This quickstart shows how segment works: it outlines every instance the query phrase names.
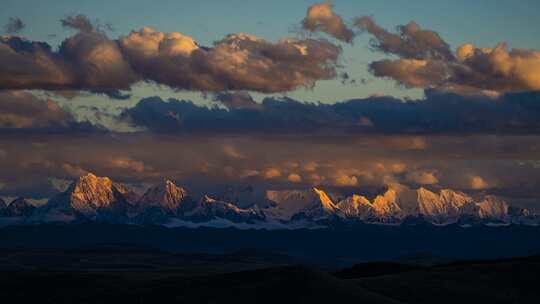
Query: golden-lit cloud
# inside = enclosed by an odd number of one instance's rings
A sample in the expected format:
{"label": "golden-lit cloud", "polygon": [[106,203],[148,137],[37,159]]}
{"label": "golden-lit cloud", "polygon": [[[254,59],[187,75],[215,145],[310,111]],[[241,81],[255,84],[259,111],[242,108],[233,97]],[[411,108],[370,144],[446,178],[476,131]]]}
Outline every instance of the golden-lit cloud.
{"label": "golden-lit cloud", "polygon": [[326,41],[309,39],[303,40],[288,38],[274,43],[248,34],[231,34],[216,43],[210,48],[199,48],[192,38],[179,33],[162,33],[149,28],[143,28],[119,39],[119,43],[124,53],[133,67],[145,79],[167,85],[173,88],[200,91],[249,90],[269,93],[287,91],[301,87],[310,87],[318,80],[334,78],[336,74],[334,66],[341,52],[340,48]]}
{"label": "golden-lit cloud", "polygon": [[408,173],[407,174],[406,179],[411,182],[422,185],[432,185],[440,183],[434,172],[416,170]]}
{"label": "golden-lit cloud", "polygon": [[448,45],[436,31],[423,29],[414,22],[399,26],[396,33],[389,32],[381,27],[369,16],[357,18],[355,25],[363,31],[368,33],[373,37],[370,44],[373,50],[397,56],[399,59],[385,59],[369,63],[369,69],[375,76],[393,79],[405,87],[432,88],[464,94],[471,94],[493,96],[502,93],[540,90],[540,50],[511,49],[503,42],[492,48],[481,48],[471,44],[460,45],[454,53]]}
{"label": "golden-lit cloud", "polygon": [[24,91],[0,91],[0,128],[14,128],[18,129],[43,128],[57,128],[78,127],[73,115],[59,106],[55,101],[51,100],[40,99],[29,93]]}
{"label": "golden-lit cloud", "polygon": [[354,37],[354,32],[346,26],[342,18],[333,12],[333,6],[331,2],[324,2],[322,3],[312,5],[308,8],[306,16],[302,22],[303,29],[313,32],[323,32],[328,34],[339,40],[346,42],[351,42]]}
{"label": "golden-lit cloud", "polygon": [[168,33],[159,32],[149,27],[144,27],[137,31],[133,31],[127,36],[121,37],[119,41],[123,49],[128,51],[128,56],[133,58],[136,60],[149,60],[156,59],[160,56],[170,56],[168,57],[179,56],[186,57],[190,56],[193,51],[199,48],[193,38],[176,32]]}
{"label": "golden-lit cloud", "polygon": [[480,48],[470,44],[466,44],[458,48],[458,63],[454,69],[454,77],[452,80],[458,85],[468,87],[477,87],[484,90],[501,91],[505,92],[510,91],[527,91],[540,90],[540,51],[536,50],[516,49],[509,49],[506,44],[502,43],[493,48]]}
{"label": "golden-lit cloud", "polygon": [[338,186],[347,187],[357,186],[358,185],[358,181],[357,177],[353,175],[349,175],[339,172],[337,174],[333,176],[333,181],[334,185]]}
{"label": "golden-lit cloud", "polygon": [[488,184],[482,177],[478,176],[471,176],[470,179],[470,187],[471,189],[480,190],[488,188],[489,185]]}
{"label": "golden-lit cloud", "polygon": [[177,32],[162,32],[146,27],[112,40],[83,15],[65,17],[62,21],[63,25],[78,32],[63,41],[57,51],[45,42],[30,41],[25,38],[14,36],[0,37],[0,89],[34,89],[58,91],[70,90],[103,93],[115,98],[122,98],[121,90],[128,90],[141,80],[169,86],[174,89],[210,92],[220,92],[230,90],[246,90],[271,93],[288,91],[303,87],[310,88],[318,81],[336,78],[337,62],[341,54],[341,48],[326,40],[285,38],[272,42],[245,33],[231,34],[216,42],[210,47],[202,47],[190,36]]}
{"label": "golden-lit cloud", "polygon": [[263,175],[265,179],[274,179],[280,177],[281,177],[282,173],[276,168],[269,168],[265,170]]}
{"label": "golden-lit cloud", "polygon": [[290,182],[294,183],[298,183],[302,182],[302,178],[299,174],[293,173],[292,173],[288,175],[287,180]]}
{"label": "golden-lit cloud", "polygon": [[143,162],[129,158],[130,157],[117,157],[109,159],[109,163],[112,167],[116,168],[132,170],[136,172],[143,172],[147,169],[151,169],[143,163]]}
{"label": "golden-lit cloud", "polygon": [[307,163],[303,166],[304,171],[308,172],[312,172],[316,171],[319,166],[317,162],[312,161]]}
{"label": "golden-lit cloud", "polygon": [[391,166],[391,168],[392,172],[397,173],[397,174],[405,172],[407,168],[407,165],[405,163],[401,163],[400,162],[396,163],[393,163]]}

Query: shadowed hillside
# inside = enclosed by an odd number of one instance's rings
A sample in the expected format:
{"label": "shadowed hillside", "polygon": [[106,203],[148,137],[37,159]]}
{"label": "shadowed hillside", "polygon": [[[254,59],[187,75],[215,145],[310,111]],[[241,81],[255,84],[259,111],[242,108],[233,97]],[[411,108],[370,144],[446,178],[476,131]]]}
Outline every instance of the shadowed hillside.
{"label": "shadowed hillside", "polygon": [[417,266],[387,262],[380,262],[359,264],[347,269],[331,272],[315,266],[299,266],[299,261],[285,256],[258,252],[241,252],[233,254],[174,254],[141,248],[108,245],[88,249],[66,250],[14,250],[2,250],[0,262],[0,292],[4,301],[22,303],[346,303],[534,303],[540,294],[535,282],[540,270],[540,257],[534,257],[503,260],[461,261],[436,266]]}

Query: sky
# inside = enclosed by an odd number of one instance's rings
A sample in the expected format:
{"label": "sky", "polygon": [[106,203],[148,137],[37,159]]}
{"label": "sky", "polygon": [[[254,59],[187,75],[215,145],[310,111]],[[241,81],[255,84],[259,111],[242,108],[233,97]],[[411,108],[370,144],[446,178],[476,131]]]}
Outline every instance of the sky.
{"label": "sky", "polygon": [[[180,1],[176,0],[152,2],[135,0],[129,1],[57,1],[21,1],[5,0],[0,15],[0,20],[6,22],[11,17],[18,16],[27,25],[22,34],[34,40],[49,42],[53,46],[58,46],[64,38],[72,34],[73,30],[63,29],[59,21],[66,16],[81,13],[102,23],[110,23],[114,29],[109,36],[123,35],[147,25],[163,32],[177,31],[191,36],[204,45],[208,45],[230,33],[245,32],[270,40],[276,40],[291,34],[303,18],[307,7],[318,1],[244,1],[240,0],[224,1]],[[415,0],[399,5],[394,1],[350,0],[346,1],[333,1],[336,12],[346,20],[365,15],[373,16],[383,26],[390,29],[413,20],[422,26],[438,31],[454,49],[464,43],[472,42],[483,47],[492,47],[501,42],[507,42],[511,47],[540,49],[537,30],[540,26],[536,13],[540,8],[540,3],[534,0],[514,1],[499,0],[495,1],[441,1]],[[369,80],[366,85],[343,85],[338,81],[322,81],[312,90],[300,90],[286,93],[291,97],[310,101],[333,102],[383,93],[402,97],[407,96],[418,97],[422,95],[422,90],[400,88],[392,82],[376,79],[367,72],[368,61],[381,56],[370,51],[367,47],[367,37],[359,37],[352,46],[344,45],[345,70],[353,77]],[[157,94],[179,98],[189,98],[205,103],[198,93],[184,92],[157,92],[151,87],[142,84],[136,91],[132,103],[143,97]],[[91,98],[93,102],[100,102],[95,98]]]}
{"label": "sky", "polygon": [[395,184],[409,187],[452,188],[477,193],[493,193],[510,198],[512,203],[540,210],[540,162],[538,158],[540,126],[540,41],[538,37],[540,3],[536,1],[351,1],[141,1],[4,1],[0,13],[1,37],[0,48],[0,196],[45,198],[56,194],[66,182],[90,171],[142,188],[166,177],[198,191],[248,183],[263,188],[300,188],[319,186],[345,193],[376,193]]}

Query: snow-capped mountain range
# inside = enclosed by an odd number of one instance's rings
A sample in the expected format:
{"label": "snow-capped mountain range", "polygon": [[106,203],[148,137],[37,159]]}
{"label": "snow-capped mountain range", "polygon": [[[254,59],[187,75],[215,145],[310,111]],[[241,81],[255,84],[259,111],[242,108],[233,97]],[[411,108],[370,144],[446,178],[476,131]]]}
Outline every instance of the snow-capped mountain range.
{"label": "snow-capped mountain range", "polygon": [[243,197],[241,203],[228,192],[227,201],[205,195],[198,199],[191,196],[187,190],[178,186],[174,182],[167,180],[150,188],[140,197],[124,185],[117,183],[106,177],[98,177],[90,173],[81,177],[70,185],[66,191],[49,200],[47,204],[36,208],[21,197],[8,204],[0,199],[0,219],[9,219],[9,224],[25,224],[49,222],[101,221],[141,225],[148,224],[195,227],[205,226],[224,227],[286,229],[323,227],[336,223],[359,222],[374,224],[408,224],[422,222],[440,225],[455,224],[468,225],[482,223],[513,224],[526,224],[535,225],[539,223],[538,217],[523,209],[511,207],[502,199],[492,195],[485,195],[476,199],[465,193],[448,189],[441,190],[437,193],[424,188],[415,189],[391,188],[371,200],[361,195],[354,195],[340,199],[334,199],[322,190],[317,188],[284,191],[268,190],[262,199],[255,199],[250,203],[246,203],[245,193],[240,193]]}

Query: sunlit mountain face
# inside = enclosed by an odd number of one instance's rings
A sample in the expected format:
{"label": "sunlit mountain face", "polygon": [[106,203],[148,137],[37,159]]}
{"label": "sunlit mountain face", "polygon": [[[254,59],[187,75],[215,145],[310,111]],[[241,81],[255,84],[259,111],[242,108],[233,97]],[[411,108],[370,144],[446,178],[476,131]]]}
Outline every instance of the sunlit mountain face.
{"label": "sunlit mountain face", "polygon": [[[183,264],[196,265],[228,260],[224,272],[295,263],[310,263],[337,268],[367,261],[418,257],[443,263],[465,258],[498,258],[538,254],[540,215],[540,76],[539,3],[474,3],[459,1],[453,5],[417,0],[405,4],[342,0],[330,2],[300,1],[178,1],[52,2],[6,0],[0,14],[0,136],[0,248],[39,248],[92,247],[114,243],[114,255],[126,245],[177,252],[231,253],[233,257],[185,257]],[[366,265],[330,274],[324,280],[339,282],[349,275],[395,272],[411,267]],[[409,303],[408,299],[392,294],[389,301]],[[0,269],[17,266],[0,259]],[[160,262],[151,267],[170,267]]]}

